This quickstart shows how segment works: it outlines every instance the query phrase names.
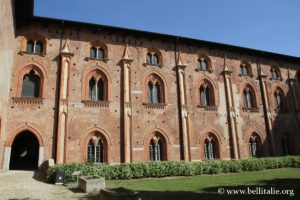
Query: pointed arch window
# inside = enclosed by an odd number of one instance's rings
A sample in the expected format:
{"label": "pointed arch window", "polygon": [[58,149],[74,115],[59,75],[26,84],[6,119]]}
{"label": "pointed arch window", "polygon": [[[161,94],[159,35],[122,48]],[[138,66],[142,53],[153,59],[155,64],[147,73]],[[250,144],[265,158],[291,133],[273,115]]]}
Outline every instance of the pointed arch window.
{"label": "pointed arch window", "polygon": [[23,97],[36,98],[40,97],[40,79],[39,74],[38,76],[34,70],[31,70],[30,72],[24,75],[23,80],[22,87],[22,91],[21,96]]}
{"label": "pointed arch window", "polygon": [[249,140],[249,147],[250,157],[258,157],[259,151],[258,153],[258,148],[259,142],[258,137],[256,135],[252,135]]}
{"label": "pointed arch window", "polygon": [[214,135],[210,135],[206,137],[204,141],[204,151],[205,159],[215,159],[217,158],[218,150],[218,144],[217,140]]}
{"label": "pointed arch window", "polygon": [[160,136],[156,135],[150,140],[149,147],[149,157],[150,161],[159,161],[166,160],[165,157],[165,153],[164,155],[165,149],[165,143],[163,139]]}
{"label": "pointed arch window", "polygon": [[200,105],[204,107],[208,106],[212,106],[214,105],[213,102],[212,94],[212,90],[211,86],[210,86],[206,83],[205,83],[201,85],[200,90]]}
{"label": "pointed arch window", "polygon": [[105,99],[105,82],[100,77],[97,81],[96,78],[92,77],[89,82],[89,99],[93,101],[104,101]]}
{"label": "pointed arch window", "polygon": [[35,53],[39,54],[43,53],[44,47],[43,41],[42,43],[40,40],[30,40],[32,39],[28,40],[27,39],[26,50],[29,53]]}
{"label": "pointed arch window", "polygon": [[104,141],[99,135],[95,134],[89,141],[87,147],[87,161],[89,162],[102,163],[106,162],[105,154],[106,152],[106,146]]}
{"label": "pointed arch window", "polygon": [[274,109],[278,110],[276,111],[283,110],[285,109],[284,96],[283,92],[279,89],[277,88],[274,93],[274,97],[275,105],[276,108]]}
{"label": "pointed arch window", "polygon": [[160,92],[161,94],[160,90],[161,92],[161,87],[159,83],[155,83],[155,84],[151,82],[149,82],[148,85],[148,103],[162,103],[161,95]]}
{"label": "pointed arch window", "polygon": [[147,103],[153,104],[164,103],[164,98],[163,100],[164,94],[164,89],[162,80],[157,76],[156,75],[152,75],[148,78],[147,87]]}
{"label": "pointed arch window", "polygon": [[256,107],[255,94],[253,89],[251,87],[247,86],[247,88],[246,86],[243,92],[244,98],[243,96],[244,100],[244,107],[247,109],[257,108]]}

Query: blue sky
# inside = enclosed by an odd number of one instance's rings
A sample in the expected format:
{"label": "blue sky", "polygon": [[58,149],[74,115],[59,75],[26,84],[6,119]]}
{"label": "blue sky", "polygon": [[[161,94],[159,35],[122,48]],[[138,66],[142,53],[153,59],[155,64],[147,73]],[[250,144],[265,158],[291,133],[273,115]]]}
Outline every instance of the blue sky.
{"label": "blue sky", "polygon": [[187,37],[233,45],[278,53],[300,57],[300,0],[194,0],[92,0],[35,0],[35,15],[40,16],[78,21],[135,29]]}

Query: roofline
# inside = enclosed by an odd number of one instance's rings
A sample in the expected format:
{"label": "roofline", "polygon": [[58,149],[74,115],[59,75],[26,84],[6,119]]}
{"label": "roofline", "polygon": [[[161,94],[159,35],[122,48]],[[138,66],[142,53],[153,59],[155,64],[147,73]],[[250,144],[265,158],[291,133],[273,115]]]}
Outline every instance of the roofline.
{"label": "roofline", "polygon": [[76,25],[92,27],[99,29],[111,30],[115,30],[132,34],[152,37],[163,38],[178,42],[183,42],[192,43],[195,45],[199,45],[217,47],[229,51],[238,51],[253,54],[260,58],[267,56],[277,59],[280,59],[297,62],[300,62],[300,57],[293,56],[282,54],[265,51],[232,45],[215,42],[208,41],[180,36],[166,34],[146,31],[139,30],[120,27],[111,26],[92,23],[83,22],[68,20],[53,18],[39,16],[35,16],[33,12],[34,12],[34,2],[33,4],[31,19],[34,20],[39,20],[43,21],[47,20],[47,21],[64,23],[66,25]]}

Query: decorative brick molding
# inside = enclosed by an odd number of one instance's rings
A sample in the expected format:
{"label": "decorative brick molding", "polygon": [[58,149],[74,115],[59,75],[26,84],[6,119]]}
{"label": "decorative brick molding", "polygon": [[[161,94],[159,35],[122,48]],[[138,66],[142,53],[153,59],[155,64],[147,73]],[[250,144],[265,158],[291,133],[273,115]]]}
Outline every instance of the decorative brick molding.
{"label": "decorative brick molding", "polygon": [[144,154],[145,160],[148,161],[150,160],[149,149],[149,145],[152,139],[156,140],[160,139],[163,145],[163,153],[162,151],[163,156],[163,160],[168,160],[169,156],[169,149],[170,143],[168,139],[164,133],[159,131],[153,131],[153,132],[147,135],[144,139],[144,150],[145,148]]}
{"label": "decorative brick molding", "polygon": [[[278,113],[288,113],[289,107],[288,108],[287,97],[287,91],[282,87],[276,84],[274,84],[273,88],[272,86],[271,100],[271,104],[274,109],[275,112]],[[278,108],[278,105],[276,103],[276,96],[274,95],[279,95],[280,97],[281,104]]]}
{"label": "decorative brick molding", "polygon": [[92,60],[93,61],[102,61],[106,63],[110,60],[108,58],[100,59],[93,58],[89,57],[86,57],[85,60],[88,61]]}
{"label": "decorative brick molding", "polygon": [[249,108],[243,107],[242,110],[244,112],[254,112],[258,113],[259,112],[259,108]]}
{"label": "decorative brick molding", "polygon": [[211,101],[211,105],[216,106],[220,105],[219,104],[218,88],[214,81],[209,77],[205,75],[204,75],[197,81],[196,85],[197,89],[195,91],[195,95],[197,102],[197,104],[200,104],[201,102],[201,98],[200,91],[201,87],[205,87],[209,88],[210,92],[210,96],[209,97]]}
{"label": "decorative brick molding", "polygon": [[26,64],[16,70],[15,73],[14,84],[12,84],[12,90],[13,88],[12,96],[17,97],[21,97],[22,92],[22,88],[23,80],[24,76],[29,73],[33,70],[35,74],[35,75],[39,76],[40,80],[40,85],[39,98],[45,98],[46,94],[46,92],[45,88],[47,88],[47,72],[43,65],[37,62],[32,61],[27,63]]}
{"label": "decorative brick molding", "polygon": [[18,97],[13,97],[12,99],[14,104],[18,104],[31,105],[42,105],[43,103],[43,98],[34,98]]}
{"label": "decorative brick molding", "polygon": [[[146,66],[155,66],[162,67],[163,65],[163,57],[161,51],[157,50],[159,49],[153,48],[147,48],[149,49],[144,49],[144,60],[143,65]],[[148,53],[152,54],[156,54],[158,57],[158,63],[157,65],[149,64],[147,62],[147,55]]]}
{"label": "decorative brick molding", "polygon": [[[108,57],[108,52],[109,54],[108,48],[106,44],[97,40],[97,41],[90,42],[86,47],[86,56],[85,60],[87,61],[92,60],[102,61],[107,62],[109,60]],[[104,58],[102,59],[91,58],[90,55],[90,51],[91,47],[102,48],[104,51]]]}
{"label": "decorative brick molding", "polygon": [[111,102],[107,101],[100,101],[86,100],[82,100],[82,104],[83,102],[85,106],[88,107],[109,107],[109,103]]}
{"label": "decorative brick molding", "polygon": [[257,139],[258,145],[257,143],[257,148],[259,155],[257,156],[263,156],[264,152],[262,150],[263,147],[262,146],[265,141],[265,137],[262,136],[261,133],[256,130],[250,129],[252,130],[248,130],[244,136],[244,138],[243,136],[245,146],[249,146],[246,148],[246,153],[247,157],[251,157],[249,145],[250,141],[254,139],[255,136]]}
{"label": "decorative brick molding", "polygon": [[250,109],[254,109],[258,107],[259,104],[260,106],[261,101],[262,100],[258,98],[259,90],[254,84],[248,81],[245,81],[244,84],[241,85],[240,90],[240,103],[241,107],[246,107],[245,98],[245,92],[249,93],[251,102],[251,104],[253,108],[248,108]]}
{"label": "decorative brick molding", "polygon": [[[21,41],[21,45],[19,53],[20,55],[29,54],[44,56],[46,55],[47,49],[47,42],[48,42],[46,38],[36,33],[31,33],[27,35],[22,37]],[[27,41],[30,41],[28,40],[36,41],[40,41],[43,45],[43,51],[41,53],[37,53],[27,52]]]}
{"label": "decorative brick molding", "polygon": [[80,140],[80,152],[81,162],[86,162],[87,156],[87,146],[91,138],[92,139],[97,139],[101,138],[102,142],[103,140],[104,148],[104,162],[109,163],[111,162],[112,158],[111,152],[112,142],[110,136],[107,132],[100,128],[96,127],[89,129],[85,134],[84,132]]}
{"label": "decorative brick molding", "polygon": [[219,107],[215,106],[203,106],[199,105],[197,107],[202,109],[200,110],[211,111],[217,111],[217,108]]}
{"label": "decorative brick molding", "polygon": [[[253,72],[252,67],[250,63],[246,61],[241,61],[240,68],[238,68],[240,71],[238,73],[239,76],[244,77],[248,77],[246,76],[253,77]],[[248,73],[246,74],[242,74],[240,69],[242,68],[244,67],[246,68]]]}
{"label": "decorative brick molding", "polygon": [[26,55],[24,54],[33,55],[45,57],[46,55],[43,53],[39,53],[29,52],[22,50],[20,52],[19,50],[19,55]]}
{"label": "decorative brick molding", "polygon": [[[213,71],[212,62],[211,64],[211,59],[206,55],[202,53],[203,54],[199,54],[197,57],[196,63],[195,67],[196,66],[195,70],[198,72],[205,71],[209,71],[207,72],[212,73]],[[207,65],[207,70],[203,70],[199,69],[197,65],[199,61],[205,61]]]}
{"label": "decorative brick molding", "polygon": [[44,142],[42,136],[39,131],[35,128],[31,126],[27,125],[25,125],[16,129],[12,132],[9,135],[9,136],[6,141],[5,144],[6,147],[11,147],[15,138],[16,138],[16,136],[25,131],[29,131],[36,136],[37,139],[39,143],[39,146],[42,147],[44,146]]}
{"label": "decorative brick molding", "polygon": [[157,71],[153,71],[149,73],[144,77],[142,84],[143,92],[142,98],[143,102],[147,102],[148,100],[147,92],[148,90],[148,83],[151,82],[154,86],[157,82],[159,84],[160,88],[160,92],[161,102],[163,103],[167,102],[167,93],[166,82],[162,75],[156,72]]}
{"label": "decorative brick molding", "polygon": [[104,82],[104,100],[106,101],[110,101],[111,97],[111,93],[110,89],[111,85],[111,79],[107,71],[103,68],[99,66],[92,66],[94,67],[90,67],[85,70],[81,80],[82,84],[82,100],[84,101],[89,100],[89,81],[93,78],[98,81],[100,79],[102,79]]}
{"label": "decorative brick molding", "polygon": [[153,109],[163,109],[168,105],[165,103],[143,103],[143,104],[146,108]]}

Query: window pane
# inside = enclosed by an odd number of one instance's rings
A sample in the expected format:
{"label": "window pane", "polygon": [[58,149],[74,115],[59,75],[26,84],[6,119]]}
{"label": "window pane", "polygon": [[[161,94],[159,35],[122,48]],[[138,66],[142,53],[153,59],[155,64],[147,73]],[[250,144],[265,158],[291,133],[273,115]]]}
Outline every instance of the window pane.
{"label": "window pane", "polygon": [[243,75],[246,75],[244,76],[248,75],[248,70],[246,66],[244,66],[243,69]]}
{"label": "window pane", "polygon": [[104,59],[104,50],[101,48],[99,48],[97,52],[97,58],[100,59]]}
{"label": "window pane", "polygon": [[209,141],[205,140],[204,147],[205,159],[208,159],[209,158],[208,153],[208,142]]}
{"label": "window pane", "polygon": [[207,106],[211,106],[212,104],[211,105],[210,92],[210,88],[208,87],[206,87],[205,92],[207,94],[205,94]]}
{"label": "window pane", "polygon": [[94,158],[94,145],[91,139],[88,144],[87,151],[87,161],[90,162],[94,162],[95,161]]}
{"label": "window pane", "polygon": [[96,58],[97,50],[95,47],[91,47],[90,50],[90,57],[92,58]]}
{"label": "window pane", "polygon": [[39,76],[35,75],[35,73],[32,69],[30,72],[30,73],[25,75],[23,79],[22,92],[22,97],[39,97],[40,87],[40,80]]}
{"label": "window pane", "polygon": [[278,108],[280,108],[281,103],[281,99],[280,94],[275,94],[275,100],[277,109]]}
{"label": "window pane", "polygon": [[153,103],[152,91],[153,87],[152,83],[150,82],[148,83],[147,92],[147,102],[149,103]]}
{"label": "window pane", "polygon": [[147,64],[152,64],[152,60],[151,57],[152,57],[150,53],[148,53],[146,57],[146,60]]}
{"label": "window pane", "polygon": [[197,69],[200,70],[201,70],[201,61],[199,60],[197,60]]}
{"label": "window pane", "polygon": [[103,145],[100,140],[96,146],[96,162],[99,163],[103,163],[104,161],[104,156]]}
{"label": "window pane", "polygon": [[251,142],[250,145],[251,145],[250,150],[251,148],[251,157],[256,157],[257,155],[257,153],[256,142]]}
{"label": "window pane", "polygon": [[155,150],[156,156],[155,154],[156,158],[156,161],[160,161],[161,159],[161,154],[160,149],[161,151],[160,146],[160,144],[158,144],[155,146],[156,150],[155,148],[156,152]]}
{"label": "window pane", "polygon": [[214,146],[212,142],[211,141],[208,145],[209,149],[209,159],[214,159]]}
{"label": "window pane", "polygon": [[155,145],[153,141],[154,140],[151,140],[149,146],[149,155],[150,161],[155,161]]}
{"label": "window pane", "polygon": [[243,70],[243,66],[241,64],[240,69],[240,74],[243,75],[244,71]]}
{"label": "window pane", "polygon": [[100,79],[97,84],[98,84],[98,100],[100,101],[104,101],[105,94],[103,93],[105,92],[104,88],[104,84],[105,84],[103,80],[101,79]]}
{"label": "window pane", "polygon": [[30,40],[28,41],[27,42],[26,51],[29,52],[33,53],[34,49],[34,41]]}
{"label": "window pane", "polygon": [[162,102],[161,99],[161,92],[160,85],[157,83],[155,84],[156,92],[157,103],[161,103]]}
{"label": "window pane", "polygon": [[153,56],[152,54],[152,64],[154,65],[158,65],[158,57],[155,53]]}
{"label": "window pane", "polygon": [[201,63],[201,70],[206,71],[207,69],[207,64],[206,60],[202,60]]}
{"label": "window pane", "polygon": [[200,96],[201,106],[207,106],[206,95],[205,89],[206,88],[202,87],[200,89]]}
{"label": "window pane", "polygon": [[277,79],[278,77],[276,71],[273,69],[271,72],[271,78],[273,79]]}
{"label": "window pane", "polygon": [[42,53],[43,51],[43,43],[39,41],[36,43],[35,49],[35,53]]}
{"label": "window pane", "polygon": [[97,100],[96,95],[96,82],[94,78],[92,78],[89,82],[89,96],[90,100]]}
{"label": "window pane", "polygon": [[251,95],[249,91],[247,92],[245,92],[245,98],[246,104],[246,108],[252,108]]}

